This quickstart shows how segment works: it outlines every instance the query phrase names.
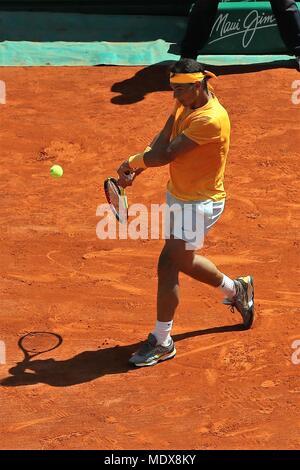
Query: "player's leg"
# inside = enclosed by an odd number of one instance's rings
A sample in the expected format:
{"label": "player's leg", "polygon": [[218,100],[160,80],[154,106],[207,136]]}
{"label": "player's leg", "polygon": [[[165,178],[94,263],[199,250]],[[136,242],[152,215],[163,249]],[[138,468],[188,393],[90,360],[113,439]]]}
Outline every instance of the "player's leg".
{"label": "player's leg", "polygon": [[176,352],[175,346],[170,334],[172,328],[174,315],[179,302],[179,282],[178,278],[179,272],[178,268],[172,260],[173,256],[170,252],[172,248],[171,240],[166,240],[165,245],[160,255],[158,263],[158,279],[157,302],[157,319],[155,329],[149,335],[147,339],[137,352],[133,354],[129,361],[132,365],[139,366],[148,366],[156,364],[156,363],[175,356]]}
{"label": "player's leg", "polygon": [[179,272],[178,268],[173,261],[171,252],[172,250],[172,240],[166,240],[165,245],[160,255],[158,263],[158,279],[157,302],[157,320],[161,322],[167,322],[172,321],[177,307],[179,303]]}
{"label": "player's leg", "polygon": [[198,281],[219,289],[226,298],[225,303],[234,307],[239,311],[243,319],[244,326],[249,328],[253,321],[253,312],[254,308],[253,301],[253,281],[251,276],[246,276],[233,280],[219,270],[215,264],[205,257],[196,254],[195,250],[187,249],[186,240],[172,238],[167,241],[159,259],[158,280],[157,309],[157,320],[156,327],[152,334],[157,338],[157,343],[163,346],[168,346],[171,340],[170,337],[172,323],[179,300],[178,272],[181,272]]}
{"label": "player's leg", "polygon": [[287,47],[290,53],[296,56],[299,61],[300,53],[300,12],[295,1],[293,0],[270,0],[272,6],[273,12],[276,18],[278,26],[281,36]]}
{"label": "player's leg", "polygon": [[252,276],[243,276],[233,280],[225,274],[220,271],[210,260],[202,256],[198,255],[192,250],[187,250],[183,240],[173,240],[173,249],[171,253],[174,255],[173,262],[179,271],[198,281],[219,289],[225,297],[224,304],[231,306],[232,308],[236,308],[241,315],[243,320],[243,324],[245,328],[250,328],[254,319],[254,288]]}
{"label": "player's leg", "polygon": [[218,6],[220,0],[197,0],[194,5],[189,14],[187,26],[185,34],[181,44],[181,56],[183,57],[197,59],[198,51],[204,47],[208,40],[217,14]]}
{"label": "player's leg", "polygon": [[209,260],[203,256],[197,255],[195,251],[203,246],[205,236],[208,232],[219,219],[224,210],[225,204],[225,200],[215,201],[210,200],[202,201],[193,201],[189,203],[180,200],[168,193],[167,194],[167,205],[172,211],[174,215],[172,222],[170,226],[171,232],[174,236],[170,243],[171,249],[168,254],[178,270],[199,281],[220,289],[225,296],[224,303],[238,310],[242,316],[244,327],[249,329],[252,324],[254,317],[254,293],[253,280],[251,276],[240,277],[234,280],[224,274]]}
{"label": "player's leg", "polygon": [[[137,352],[133,354],[129,361],[132,364],[139,367],[152,365],[175,356],[176,352],[175,345],[170,335],[173,324],[173,320],[179,301],[179,286],[178,277],[179,271],[181,271],[197,280],[215,287],[219,287],[223,283],[224,276],[211,261],[201,256],[195,254],[194,250],[186,250],[186,241],[172,237],[167,240],[159,258],[158,267],[157,315],[157,319],[155,328]],[[233,281],[230,290],[227,282],[227,289],[222,291],[228,296],[234,296],[235,292],[235,285]]]}
{"label": "player's leg", "polygon": [[174,258],[174,262],[178,267],[180,271],[196,280],[214,287],[220,286],[223,280],[223,275],[214,264],[210,260],[203,256],[196,254],[194,250],[186,249],[186,243],[182,240],[177,240],[173,240],[174,247],[172,251]]}
{"label": "player's leg", "polygon": [[[196,254],[194,250],[186,250],[186,241],[172,237],[166,241],[165,245],[160,255],[158,265],[157,315],[157,321],[155,330],[153,332],[159,344],[166,346],[170,343],[170,335],[172,324],[176,309],[179,303],[179,282],[178,277],[180,271],[199,281],[210,285],[214,287],[218,287],[222,285],[224,276],[211,261],[204,257]],[[227,283],[227,289],[222,292],[229,297],[236,295],[233,281],[230,290]]]}
{"label": "player's leg", "polygon": [[[170,237],[166,242],[159,259],[158,268],[157,321],[154,331],[150,333],[147,340],[135,354],[128,361],[135,366],[149,366],[175,356],[176,352],[174,343],[170,335],[176,308],[179,302],[179,290],[178,275],[180,271],[199,281],[220,289],[226,297],[226,304],[236,308],[241,313],[245,327],[249,328],[253,321],[254,306],[253,281],[251,275],[233,280],[219,271],[217,267],[208,259],[195,253],[195,250],[199,248],[203,241],[202,236],[194,238],[195,248],[190,242],[195,233],[190,230],[197,219],[201,230],[205,234],[218,220],[224,209],[224,201],[216,202],[208,201],[197,203],[186,204],[167,193],[167,207],[172,207],[174,212],[167,230]],[[179,236],[174,236],[175,230]]]}

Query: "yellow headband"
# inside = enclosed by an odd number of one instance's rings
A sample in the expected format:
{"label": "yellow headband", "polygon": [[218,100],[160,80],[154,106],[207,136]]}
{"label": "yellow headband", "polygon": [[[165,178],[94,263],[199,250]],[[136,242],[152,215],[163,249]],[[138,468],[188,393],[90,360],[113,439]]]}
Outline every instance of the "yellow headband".
{"label": "yellow headband", "polygon": [[211,72],[207,71],[204,71],[204,73],[200,72],[194,73],[179,73],[174,75],[170,74],[170,83],[175,84],[184,84],[195,83],[202,80],[206,77],[217,78],[216,75]]}

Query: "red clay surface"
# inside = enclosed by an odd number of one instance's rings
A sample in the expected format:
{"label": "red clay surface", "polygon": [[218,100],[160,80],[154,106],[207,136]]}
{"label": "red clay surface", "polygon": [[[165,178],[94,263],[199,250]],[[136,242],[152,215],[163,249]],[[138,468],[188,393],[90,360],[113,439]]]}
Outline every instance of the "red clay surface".
{"label": "red clay surface", "polygon": [[[226,182],[228,197],[225,213],[208,237],[203,252],[231,277],[252,272],[255,280],[258,318],[252,331],[240,331],[236,326],[241,319],[221,304],[221,296],[211,288],[181,276],[182,300],[178,310],[173,333],[177,348],[177,358],[151,368],[132,369],[127,366],[128,357],[152,329],[155,321],[156,284],[156,262],[164,241],[101,241],[96,236],[96,207],[105,200],[99,188],[106,176],[113,175],[118,164],[129,155],[143,149],[163,124],[172,106],[172,95],[161,82],[160,73],[122,84],[130,95],[126,105],[111,88],[114,83],[130,79],[141,69],[133,67],[57,68],[11,68],[0,68],[0,79],[7,83],[7,104],[0,106],[1,130],[1,246],[0,259],[1,337],[7,348],[7,364],[0,365],[1,393],[0,421],[2,449],[292,449],[300,446],[300,366],[292,363],[292,341],[300,339],[299,304],[299,189],[300,107],[291,103],[291,83],[300,77],[294,70],[274,70],[221,77],[216,86],[217,94],[230,113],[233,128]],[[19,338],[29,331],[51,331],[63,336],[60,348],[35,358],[25,372],[8,373],[24,357],[17,344]],[[167,169],[155,169],[143,174],[128,192],[131,202],[163,203]],[[62,164],[66,173],[56,181],[49,176],[49,167],[55,163]],[[137,102],[135,96],[141,89],[153,91]]]}

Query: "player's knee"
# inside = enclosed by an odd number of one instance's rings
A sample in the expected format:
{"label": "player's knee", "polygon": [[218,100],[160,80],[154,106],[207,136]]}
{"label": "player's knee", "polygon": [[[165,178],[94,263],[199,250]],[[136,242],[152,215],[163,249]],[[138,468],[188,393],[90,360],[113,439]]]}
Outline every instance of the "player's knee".
{"label": "player's knee", "polygon": [[180,271],[184,273],[188,273],[192,270],[194,259],[193,253],[176,251],[177,250],[169,250],[167,251],[163,251],[160,256],[158,266],[158,272],[160,276],[164,275],[169,276],[172,271]]}
{"label": "player's knee", "polygon": [[188,273],[192,271],[193,270],[194,258],[194,254],[190,252],[186,252],[184,253],[183,253],[177,257],[176,263],[178,267],[178,270],[184,273]]}
{"label": "player's knee", "polygon": [[172,251],[164,250],[160,255],[158,263],[158,274],[161,275],[165,274],[167,275],[174,269],[175,269],[174,257],[171,252]]}

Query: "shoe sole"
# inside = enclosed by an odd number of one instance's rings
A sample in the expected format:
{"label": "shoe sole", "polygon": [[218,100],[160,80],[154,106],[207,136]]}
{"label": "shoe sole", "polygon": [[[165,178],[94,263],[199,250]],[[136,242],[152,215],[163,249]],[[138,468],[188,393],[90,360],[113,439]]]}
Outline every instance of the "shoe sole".
{"label": "shoe sole", "polygon": [[176,353],[176,349],[174,346],[174,350],[165,356],[163,356],[157,359],[147,363],[133,363],[129,361],[130,364],[136,367],[143,367],[156,365],[157,363],[165,361],[174,357],[175,357]]}
{"label": "shoe sole", "polygon": [[254,281],[252,276],[250,274],[249,279],[249,283],[251,284],[252,290],[252,298],[251,300],[252,304],[249,308],[249,311],[251,308],[251,315],[250,320],[246,323],[244,323],[245,330],[246,329],[250,329],[252,326],[255,320],[255,313],[254,294]]}

